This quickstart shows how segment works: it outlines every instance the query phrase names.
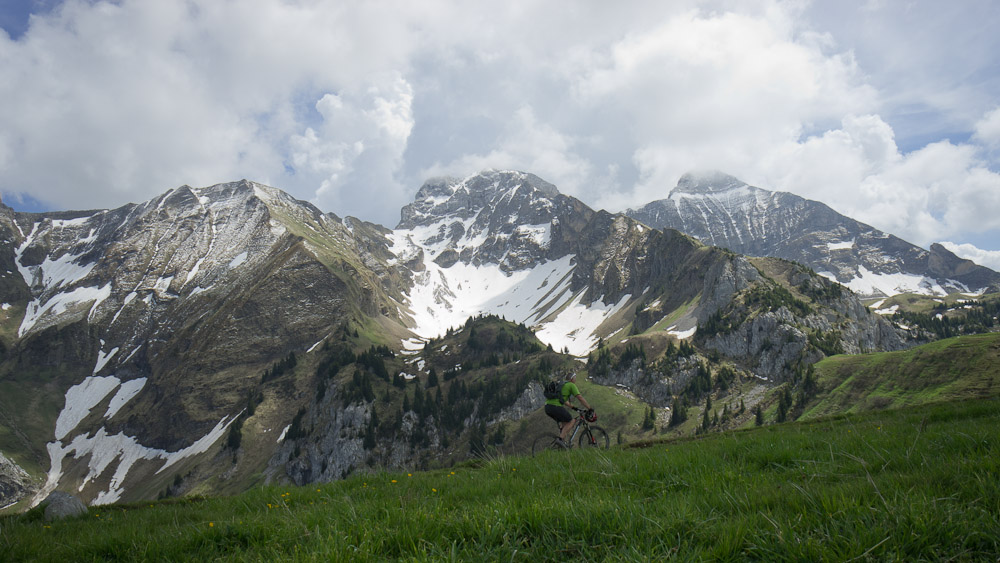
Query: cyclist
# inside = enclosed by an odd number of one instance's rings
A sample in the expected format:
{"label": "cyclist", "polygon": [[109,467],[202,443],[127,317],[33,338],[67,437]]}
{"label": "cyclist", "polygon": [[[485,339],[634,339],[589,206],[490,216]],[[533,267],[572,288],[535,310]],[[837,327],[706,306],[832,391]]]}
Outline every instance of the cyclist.
{"label": "cyclist", "polygon": [[560,427],[560,442],[565,446],[565,441],[578,423],[578,419],[572,416],[567,407],[572,407],[572,401],[573,397],[577,398],[584,407],[589,410],[593,410],[589,404],[583,397],[579,389],[575,383],[576,377],[576,372],[570,374],[568,380],[562,385],[560,397],[555,399],[547,399],[545,406],[545,413],[559,423]]}

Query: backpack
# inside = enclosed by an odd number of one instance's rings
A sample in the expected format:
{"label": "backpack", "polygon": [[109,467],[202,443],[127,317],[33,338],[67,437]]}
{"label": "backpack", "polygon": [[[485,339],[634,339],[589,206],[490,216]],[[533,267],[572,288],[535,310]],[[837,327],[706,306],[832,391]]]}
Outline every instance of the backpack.
{"label": "backpack", "polygon": [[543,392],[546,399],[549,400],[555,399],[561,401],[563,382],[554,379],[546,384]]}

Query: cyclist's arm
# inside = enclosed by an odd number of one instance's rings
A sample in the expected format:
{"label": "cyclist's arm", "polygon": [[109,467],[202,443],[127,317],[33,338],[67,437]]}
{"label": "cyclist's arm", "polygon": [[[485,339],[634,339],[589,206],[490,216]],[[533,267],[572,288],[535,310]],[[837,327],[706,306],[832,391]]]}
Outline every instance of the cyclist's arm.
{"label": "cyclist's arm", "polygon": [[580,393],[576,397],[580,402],[582,405],[588,409],[592,409],[592,408],[583,397]]}

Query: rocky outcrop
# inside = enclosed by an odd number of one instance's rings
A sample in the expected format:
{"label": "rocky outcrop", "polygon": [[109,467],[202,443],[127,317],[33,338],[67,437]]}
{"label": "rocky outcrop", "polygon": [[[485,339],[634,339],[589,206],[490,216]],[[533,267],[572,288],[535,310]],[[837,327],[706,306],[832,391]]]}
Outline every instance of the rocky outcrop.
{"label": "rocky outcrop", "polygon": [[54,491],[45,498],[40,505],[43,507],[45,521],[49,522],[84,515],[88,512],[87,507],[80,499],[73,495],[62,491]]}
{"label": "rocky outcrop", "polygon": [[8,507],[33,494],[37,491],[37,486],[33,481],[28,473],[0,452],[0,508]]}
{"label": "rocky outcrop", "polygon": [[293,435],[286,438],[268,463],[268,468],[265,473],[269,481],[282,482],[287,479],[298,486],[314,482],[327,482],[342,479],[368,460],[369,454],[363,447],[363,434],[373,412],[369,405],[359,404],[344,405],[330,393],[321,402],[312,404],[303,416],[292,423],[298,427],[289,430]]}
{"label": "rocky outcrop", "polygon": [[747,365],[752,372],[763,378],[773,380],[786,378],[796,365],[812,363],[822,358],[822,354],[815,350],[807,350],[808,336],[796,326],[797,320],[787,308],[782,307],[776,311],[759,314],[730,333],[709,338],[706,343],[707,347]]}
{"label": "rocky outcrop", "polygon": [[506,408],[495,417],[492,418],[486,423],[491,426],[500,423],[519,420],[543,407],[546,401],[543,391],[543,385],[532,380],[512,405]]}
{"label": "rocky outcrop", "polygon": [[[717,303],[721,306],[702,318],[698,339],[706,347],[736,361],[755,375],[771,380],[784,380],[796,371],[831,354],[899,350],[912,345],[903,331],[881,316],[871,312],[855,294],[791,262],[760,259],[772,269],[781,281],[760,276],[738,276],[744,283],[726,299],[723,293]],[[727,289],[740,286],[724,284]],[[746,282],[754,278],[753,285]],[[791,290],[780,283],[785,282]]]}

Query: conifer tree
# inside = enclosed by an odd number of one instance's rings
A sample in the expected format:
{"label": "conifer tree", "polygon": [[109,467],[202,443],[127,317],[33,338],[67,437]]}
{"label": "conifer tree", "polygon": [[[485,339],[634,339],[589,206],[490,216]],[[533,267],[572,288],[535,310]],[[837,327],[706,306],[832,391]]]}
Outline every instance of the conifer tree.
{"label": "conifer tree", "polygon": [[648,406],[644,420],[642,426],[642,430],[646,431],[655,429],[655,414],[652,406]]}
{"label": "conifer tree", "polygon": [[676,397],[673,402],[673,406],[671,410],[671,417],[669,423],[669,427],[675,427],[686,421],[687,417],[687,408],[685,400],[683,397]]}
{"label": "conifer tree", "polygon": [[789,410],[792,404],[791,394],[789,388],[786,386],[779,397],[777,418],[777,422],[781,423],[787,420]]}

